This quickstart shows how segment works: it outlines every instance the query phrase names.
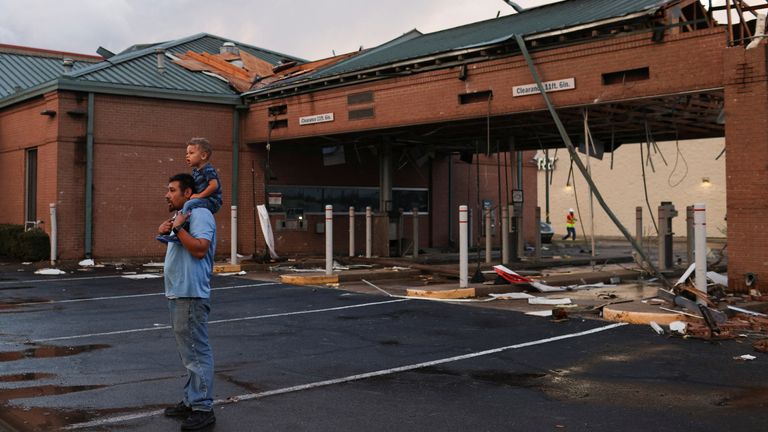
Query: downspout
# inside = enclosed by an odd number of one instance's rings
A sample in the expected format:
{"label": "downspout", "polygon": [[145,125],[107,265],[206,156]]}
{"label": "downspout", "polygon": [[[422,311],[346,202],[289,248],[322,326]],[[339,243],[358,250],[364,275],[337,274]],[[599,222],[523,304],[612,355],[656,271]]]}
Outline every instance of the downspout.
{"label": "downspout", "polygon": [[651,261],[645,252],[618,219],[606,203],[603,198],[581,160],[556,111],[547,94],[532,58],[526,47],[525,42],[522,36],[516,34],[515,37],[518,44],[547,107],[551,114],[563,141],[571,156],[573,162],[579,170],[588,184],[595,197],[603,209],[616,226],[650,268],[652,272],[668,289],[672,288],[671,284],[667,279]]}
{"label": "downspout", "polygon": [[94,162],[93,158],[94,142],[94,93],[90,92],[88,96],[87,121],[86,148],[86,168],[85,191],[85,224],[84,228],[85,239],[84,250],[86,259],[92,258],[92,240],[93,218],[93,178]]}
{"label": "downspout", "polygon": [[231,175],[232,179],[231,196],[231,207],[230,228],[231,232],[230,245],[230,262],[233,266],[238,264],[237,256],[238,242],[238,188],[239,166],[239,134],[240,116],[237,107],[233,108],[232,143],[232,168]]}
{"label": "downspout", "polygon": [[233,111],[232,142],[232,167],[231,206],[238,206],[238,192],[239,158],[240,127],[240,111],[236,106]]}

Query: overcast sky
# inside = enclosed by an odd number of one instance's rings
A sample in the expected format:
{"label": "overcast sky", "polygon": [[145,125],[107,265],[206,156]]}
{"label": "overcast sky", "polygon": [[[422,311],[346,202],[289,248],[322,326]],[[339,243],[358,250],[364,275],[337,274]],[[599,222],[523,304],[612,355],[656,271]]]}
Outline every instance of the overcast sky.
{"label": "overcast sky", "polygon": [[[268,49],[312,60],[331,56],[333,49],[338,54],[381,44],[415,28],[425,33],[492,18],[513,13],[513,9],[501,0],[264,0],[0,0],[0,43],[94,55],[99,45],[116,53],[132,45],[165,41],[205,32]],[[556,0],[516,0],[522,7],[533,7]]]}

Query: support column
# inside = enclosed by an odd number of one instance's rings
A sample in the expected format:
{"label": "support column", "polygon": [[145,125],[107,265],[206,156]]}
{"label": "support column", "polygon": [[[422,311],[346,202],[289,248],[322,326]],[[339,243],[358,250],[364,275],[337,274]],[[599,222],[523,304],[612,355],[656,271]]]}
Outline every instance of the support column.
{"label": "support column", "polygon": [[[727,234],[728,250],[728,288],[738,292],[747,292],[751,288],[765,291],[768,286],[768,250],[765,246],[768,242],[768,200],[764,199],[765,187],[768,181],[768,132],[768,82],[765,78],[768,74],[768,56],[765,39],[752,49],[734,47],[723,50],[724,61],[725,131],[727,153],[726,162]],[[745,282],[748,273],[757,275],[757,283],[749,288]]]}

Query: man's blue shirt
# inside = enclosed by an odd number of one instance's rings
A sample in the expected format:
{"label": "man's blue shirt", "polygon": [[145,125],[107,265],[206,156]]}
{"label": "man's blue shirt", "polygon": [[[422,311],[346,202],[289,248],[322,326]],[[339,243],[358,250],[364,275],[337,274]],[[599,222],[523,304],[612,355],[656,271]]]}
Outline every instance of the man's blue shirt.
{"label": "man's blue shirt", "polygon": [[200,239],[206,239],[211,242],[206,255],[201,259],[194,258],[180,243],[169,243],[166,253],[164,265],[165,295],[169,298],[189,297],[210,298],[210,282],[213,266],[216,242],[216,227],[213,215],[207,208],[194,208],[189,216],[190,226],[190,234],[194,237]]}

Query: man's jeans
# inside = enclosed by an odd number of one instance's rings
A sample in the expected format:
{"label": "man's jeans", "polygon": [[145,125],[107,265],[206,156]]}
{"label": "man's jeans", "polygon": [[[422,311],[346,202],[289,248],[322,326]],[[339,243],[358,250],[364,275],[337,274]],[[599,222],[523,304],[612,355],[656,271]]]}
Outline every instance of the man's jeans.
{"label": "man's jeans", "polygon": [[171,323],[176,340],[177,348],[184,366],[188,372],[188,377],[185,387],[184,403],[194,410],[205,411],[212,411],[213,401],[213,374],[214,368],[213,353],[209,343],[207,326],[210,309],[210,300],[203,298],[177,298],[168,300]]}

